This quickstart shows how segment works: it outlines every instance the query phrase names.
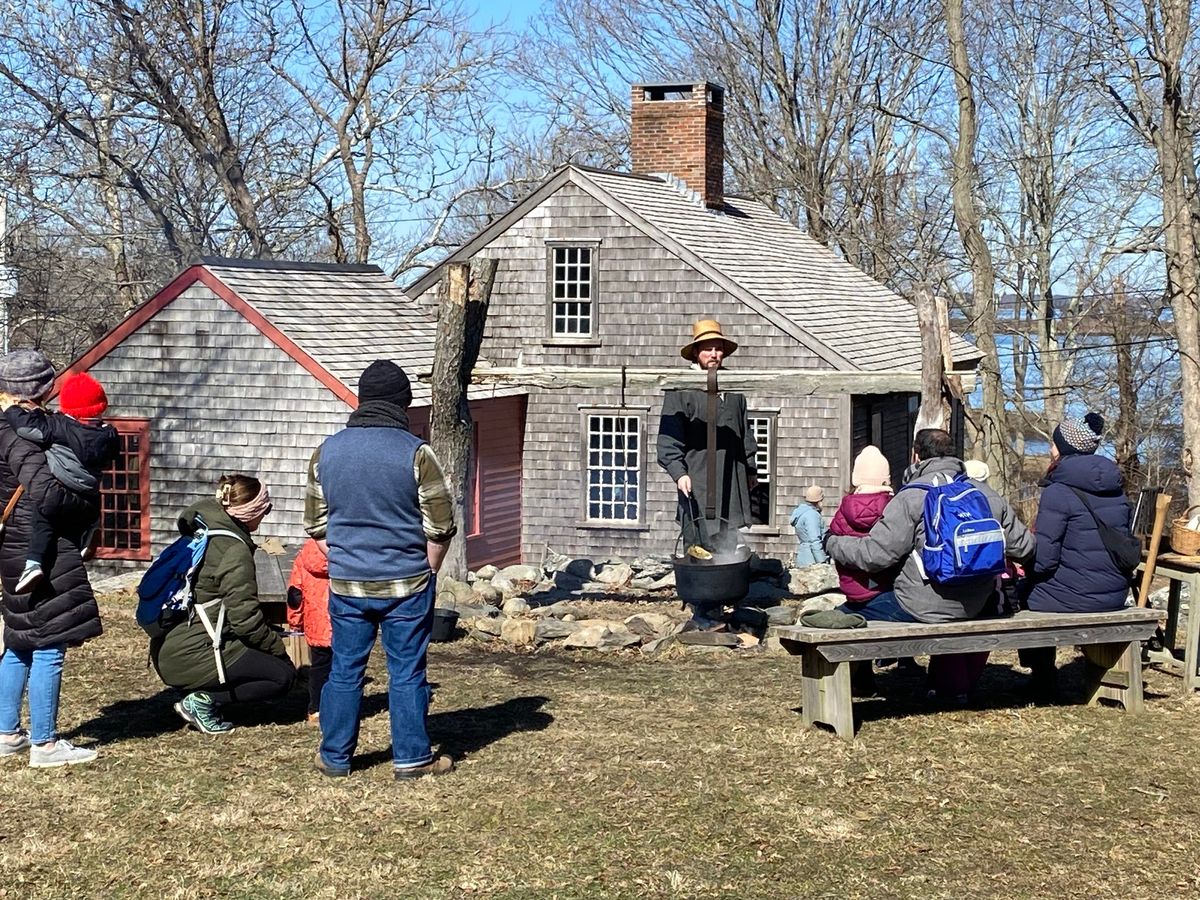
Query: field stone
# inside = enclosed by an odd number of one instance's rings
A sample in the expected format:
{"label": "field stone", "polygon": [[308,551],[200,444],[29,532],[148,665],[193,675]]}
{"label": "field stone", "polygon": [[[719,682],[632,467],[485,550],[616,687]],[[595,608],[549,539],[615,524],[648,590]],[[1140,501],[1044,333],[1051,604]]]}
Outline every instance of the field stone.
{"label": "field stone", "polygon": [[523,565],[513,565],[500,570],[493,576],[491,583],[503,593],[506,598],[527,592],[542,580],[542,572],[540,568]]}
{"label": "field stone", "polygon": [[594,624],[586,624],[573,634],[566,638],[563,646],[578,649],[596,649],[602,651],[618,649],[640,643],[640,637],[632,633],[622,625],[611,627],[614,623],[599,622]]}
{"label": "field stone", "polygon": [[633,576],[633,570],[629,565],[623,563],[619,564],[607,564],[599,568],[595,573],[594,580],[605,586],[614,587],[621,587],[629,584]]}
{"label": "field stone", "polygon": [[803,601],[798,608],[798,615],[807,612],[815,610],[828,610],[836,608],[846,601],[846,597],[840,593],[835,592],[808,598]]}
{"label": "field stone", "polygon": [[565,601],[558,601],[554,603],[544,606],[535,607],[530,610],[530,614],[536,617],[549,617],[561,619],[571,615],[575,619],[581,618],[582,614],[579,609],[571,605]]}
{"label": "field stone", "polygon": [[673,570],[669,560],[658,557],[641,557],[633,561],[630,565],[640,578],[644,578],[652,580],[657,580]]}
{"label": "field stone", "polygon": [[436,602],[439,608],[449,609],[458,613],[460,619],[464,621],[479,618],[489,618],[500,614],[496,607],[487,604],[471,602],[440,599]]}
{"label": "field stone", "polygon": [[489,581],[481,581],[476,582],[474,586],[474,592],[477,598],[484,603],[494,607],[499,607],[503,601],[503,592]]}
{"label": "field stone", "polygon": [[490,581],[499,571],[497,567],[491,564],[480,567],[475,573],[477,580],[486,581]]}
{"label": "field stone", "polygon": [[677,643],[673,635],[668,635],[648,642],[642,645],[641,650],[643,654],[651,655],[659,652],[664,649]]}
{"label": "field stone", "polygon": [[834,590],[838,587],[838,576],[833,564],[821,563],[802,568],[789,570],[788,587],[790,594],[796,597],[806,597]]}
{"label": "field stone", "polygon": [[672,570],[655,581],[651,587],[652,590],[673,589],[676,587],[676,579],[674,571]]}
{"label": "field stone", "polygon": [[794,625],[798,619],[799,613],[799,609],[795,607],[783,606],[774,606],[764,610],[767,615],[769,625]]}
{"label": "field stone", "polygon": [[675,620],[669,616],[661,613],[643,613],[630,616],[624,620],[624,625],[633,633],[645,637],[665,636],[675,627]]}
{"label": "field stone", "polygon": [[491,637],[500,637],[502,633],[504,623],[509,620],[502,617],[491,618],[485,617],[480,617],[470,621],[470,626],[473,633],[478,633],[487,635]]}
{"label": "field stone", "polygon": [[526,599],[518,596],[505,600],[501,608],[503,613],[507,616],[517,616],[529,611],[530,605]]}
{"label": "field stone", "polygon": [[510,618],[502,621],[500,632],[501,639],[508,643],[520,646],[534,643],[538,623],[530,619],[522,619]]}
{"label": "field stone", "polygon": [[643,591],[648,591],[653,589],[655,579],[644,577],[636,577],[629,583],[629,587],[634,590]]}
{"label": "field stone", "polygon": [[546,617],[535,621],[535,640],[540,642],[563,639],[568,637],[580,629],[579,624],[549,617]]}
{"label": "field stone", "polygon": [[760,643],[759,638],[752,634],[744,633],[739,633],[736,636],[740,644],[743,649],[750,649],[758,647]]}
{"label": "field stone", "polygon": [[436,599],[439,605],[450,608],[452,603],[459,602],[471,602],[474,598],[474,590],[472,586],[462,581],[447,577],[439,577],[437,581],[437,592]]}

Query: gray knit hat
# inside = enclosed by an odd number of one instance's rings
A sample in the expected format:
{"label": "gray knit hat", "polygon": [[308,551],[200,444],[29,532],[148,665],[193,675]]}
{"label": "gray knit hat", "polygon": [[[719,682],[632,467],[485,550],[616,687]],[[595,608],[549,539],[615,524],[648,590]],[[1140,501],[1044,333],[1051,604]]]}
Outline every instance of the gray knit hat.
{"label": "gray knit hat", "polygon": [[19,400],[36,400],[45,396],[54,384],[55,370],[50,360],[42,352],[31,349],[18,349],[10,352],[0,359],[0,391],[7,393]]}
{"label": "gray knit hat", "polygon": [[1053,431],[1053,441],[1062,456],[1076,454],[1092,454],[1098,449],[1105,423],[1101,415],[1090,411],[1081,419],[1066,419]]}

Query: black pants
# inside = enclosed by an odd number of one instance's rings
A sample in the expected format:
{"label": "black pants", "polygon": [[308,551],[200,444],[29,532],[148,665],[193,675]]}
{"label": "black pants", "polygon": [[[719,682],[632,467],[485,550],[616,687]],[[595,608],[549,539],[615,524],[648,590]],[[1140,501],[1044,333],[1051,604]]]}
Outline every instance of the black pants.
{"label": "black pants", "polygon": [[296,671],[289,659],[253,649],[247,649],[240,658],[225,667],[226,683],[206,691],[218,704],[259,701],[273,699],[286,694],[295,679]]}
{"label": "black pants", "polygon": [[1020,665],[1031,669],[1034,675],[1044,677],[1053,673],[1055,669],[1056,657],[1056,647],[1039,647],[1037,648],[1023,648],[1018,651]]}
{"label": "black pants", "polygon": [[308,674],[308,690],[309,696],[308,713],[314,713],[319,711],[322,690],[329,677],[332,661],[332,651],[330,647],[310,646],[310,662]]}
{"label": "black pants", "polygon": [[51,550],[59,537],[65,538],[82,551],[91,536],[99,516],[99,494],[75,492],[57,482],[47,493],[46,502],[33,508],[26,559],[45,565]]}

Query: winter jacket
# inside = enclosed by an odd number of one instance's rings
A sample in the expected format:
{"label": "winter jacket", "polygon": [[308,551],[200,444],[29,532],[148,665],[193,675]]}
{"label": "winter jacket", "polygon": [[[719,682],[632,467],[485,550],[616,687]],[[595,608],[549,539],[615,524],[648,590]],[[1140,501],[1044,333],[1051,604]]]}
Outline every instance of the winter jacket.
{"label": "winter jacket", "polygon": [[328,558],[314,539],[308,539],[302,547],[294,562],[289,579],[287,623],[290,628],[304,633],[308,646],[331,647],[331,626],[328,608],[329,594]]}
{"label": "winter jacket", "polygon": [[825,528],[820,509],[807,502],[803,502],[792,511],[789,520],[797,535],[798,546],[795,556],[796,566],[801,568],[819,563],[827,563],[829,558],[823,547]]}
{"label": "winter jacket", "polygon": [[[692,492],[700,516],[704,516],[709,493],[707,470],[708,394],[699,390],[669,390],[665,394],[657,446],[657,462],[675,482],[684,474],[691,476]],[[751,510],[748,477],[756,458],[757,444],[749,424],[745,396],[739,393],[722,392],[718,400],[716,438],[716,477],[714,507],[716,515],[733,529],[751,524]],[[685,502],[681,496],[677,520],[684,521]]]}
{"label": "winter jacket", "polygon": [[[222,660],[226,670],[250,648],[288,659],[281,636],[268,626],[258,603],[257,584],[253,555],[255,547],[250,534],[242,523],[230,517],[215,499],[204,499],[187,508],[179,517],[177,525],[182,535],[191,536],[197,529],[196,517],[200,517],[210,530],[227,530],[236,533],[238,538],[216,535],[211,537],[196,583],[196,603],[200,604],[224,598],[225,618],[221,644]],[[151,640],[150,651],[156,670],[166,685],[186,690],[217,689],[219,681],[211,640],[199,616],[194,614],[189,620],[174,626],[164,636]],[[218,607],[214,605],[211,617],[214,624]]]}
{"label": "winter jacket", "polygon": [[77,546],[60,535],[43,564],[48,574],[31,592],[16,594],[13,589],[24,568],[35,504],[40,505],[48,493],[64,491],[51,473],[44,453],[32,443],[20,438],[7,422],[0,420],[0,510],[9,501],[19,482],[26,490],[7,520],[0,552],[0,579],[3,585],[4,642],[7,647],[22,650],[36,650],[61,644],[77,645],[102,633],[99,610]]}
{"label": "winter jacket", "polygon": [[[903,564],[894,582],[894,591],[899,604],[918,621],[933,623],[976,618],[995,589],[993,576],[951,585],[935,584],[925,579],[916,550],[923,541],[923,513],[926,491],[918,490],[899,490],[885,508],[883,514],[865,537],[831,536],[827,539],[827,548],[834,561],[871,573],[884,571],[898,564]],[[1032,533],[1020,522],[1009,504],[984,483],[972,482],[987,497],[993,516],[1001,523],[1005,536],[1007,557],[1022,560],[1034,554],[1035,542]],[[942,483],[963,473],[963,461],[950,457],[940,457],[919,462],[906,473],[906,483]]]}
{"label": "winter jacket", "polygon": [[1116,463],[1104,457],[1088,454],[1063,456],[1047,477],[1035,521],[1036,557],[1023,593],[1030,609],[1047,612],[1093,612],[1118,609],[1124,606],[1129,588],[1127,577],[1118,570],[1104,546],[1094,519],[1072,487],[1087,494],[1092,507],[1103,522],[1113,528],[1128,529],[1132,508],[1123,490],[1122,477]]}
{"label": "winter jacket", "polygon": [[[889,490],[870,493],[852,493],[844,497],[830,524],[829,531],[831,535],[861,537],[868,534],[893,496]],[[876,573],[869,573],[853,568],[842,563],[836,563],[840,588],[848,601],[861,603],[873,598],[883,591],[891,589],[895,574],[894,569]]]}
{"label": "winter jacket", "polygon": [[29,407],[14,405],[5,410],[4,416],[18,431],[20,436],[35,443],[46,452],[49,466],[56,479],[72,491],[96,494],[99,490],[101,473],[118,456],[120,445],[119,434],[113,426],[97,422],[84,422],[62,413],[51,412],[35,406]]}

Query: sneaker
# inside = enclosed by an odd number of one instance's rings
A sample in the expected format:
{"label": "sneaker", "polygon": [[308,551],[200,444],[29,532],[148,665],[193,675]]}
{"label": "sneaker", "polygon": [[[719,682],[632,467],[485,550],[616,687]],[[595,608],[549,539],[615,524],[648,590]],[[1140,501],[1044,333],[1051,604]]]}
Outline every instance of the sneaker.
{"label": "sneaker", "polygon": [[0,757],[4,756],[17,755],[30,748],[31,744],[27,732],[22,730],[17,732],[15,736],[17,739],[13,741],[4,740],[0,739]]}
{"label": "sneaker", "polygon": [[45,768],[94,762],[98,755],[97,751],[92,749],[76,747],[66,740],[60,738],[55,743],[52,749],[47,750],[37,746],[31,747],[29,765],[33,768]]}
{"label": "sneaker", "polygon": [[43,570],[40,564],[32,561],[27,561],[24,569],[14,588],[15,593],[21,594],[29,591],[41,581],[44,576]]}
{"label": "sneaker", "polygon": [[185,722],[205,734],[221,734],[230,732],[235,728],[231,723],[221,718],[218,706],[206,692],[192,692],[174,705],[175,711]]}
{"label": "sneaker", "polygon": [[451,772],[454,768],[454,761],[449,755],[438,755],[431,762],[421,766],[401,768],[397,766],[394,771],[395,780],[407,780],[419,778],[426,776],[439,776]]}
{"label": "sneaker", "polygon": [[319,749],[315,752],[314,766],[318,772],[327,777],[334,778],[344,778],[349,776],[350,772],[350,768],[337,768],[329,765],[324,759]]}

